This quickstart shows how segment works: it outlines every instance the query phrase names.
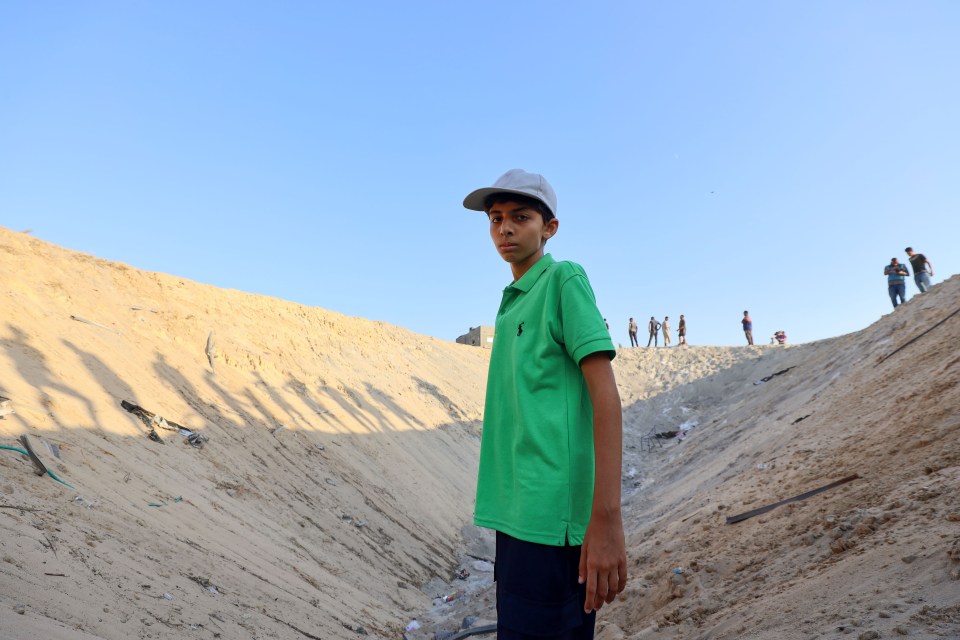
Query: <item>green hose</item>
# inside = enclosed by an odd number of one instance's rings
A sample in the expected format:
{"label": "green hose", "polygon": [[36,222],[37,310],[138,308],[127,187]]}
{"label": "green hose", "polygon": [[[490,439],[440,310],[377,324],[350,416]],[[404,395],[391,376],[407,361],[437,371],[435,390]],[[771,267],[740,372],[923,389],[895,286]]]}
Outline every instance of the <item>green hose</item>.
{"label": "green hose", "polygon": [[[0,449],[12,450],[20,453],[26,456],[30,456],[26,450],[15,447],[3,445],[0,445]],[[70,488],[75,490],[75,487],[67,483],[56,476],[53,472],[48,469],[47,472],[53,479],[62,484]]]}
{"label": "green hose", "polygon": [[29,454],[26,450],[15,447],[10,446],[0,445],[0,449],[4,449],[16,451],[26,456],[30,455]]}

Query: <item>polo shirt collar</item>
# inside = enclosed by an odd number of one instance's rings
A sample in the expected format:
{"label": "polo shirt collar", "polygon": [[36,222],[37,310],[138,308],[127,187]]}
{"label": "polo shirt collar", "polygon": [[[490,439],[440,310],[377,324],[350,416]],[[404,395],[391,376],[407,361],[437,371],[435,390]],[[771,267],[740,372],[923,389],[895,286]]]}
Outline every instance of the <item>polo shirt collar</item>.
{"label": "polo shirt collar", "polygon": [[527,292],[531,289],[542,274],[552,265],[556,262],[549,253],[547,253],[536,262],[519,280],[508,285],[508,289],[512,288],[523,292]]}

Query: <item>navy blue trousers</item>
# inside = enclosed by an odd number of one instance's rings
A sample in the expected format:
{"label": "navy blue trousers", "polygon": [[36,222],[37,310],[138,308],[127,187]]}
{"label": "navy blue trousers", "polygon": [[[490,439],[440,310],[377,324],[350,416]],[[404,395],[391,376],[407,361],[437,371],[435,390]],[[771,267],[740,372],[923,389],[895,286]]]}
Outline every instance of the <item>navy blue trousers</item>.
{"label": "navy blue trousers", "polygon": [[593,640],[596,613],[584,614],[583,607],[586,595],[586,585],[578,585],[581,546],[553,546],[522,541],[498,531],[496,535],[496,554],[495,571],[498,623],[497,640]]}

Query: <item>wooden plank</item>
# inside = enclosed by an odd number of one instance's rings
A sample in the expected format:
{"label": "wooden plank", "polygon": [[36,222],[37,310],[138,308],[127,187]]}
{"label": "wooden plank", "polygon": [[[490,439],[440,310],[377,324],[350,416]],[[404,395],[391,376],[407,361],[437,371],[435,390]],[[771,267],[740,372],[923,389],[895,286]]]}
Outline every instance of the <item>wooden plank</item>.
{"label": "wooden plank", "polygon": [[28,456],[36,467],[35,471],[37,475],[45,475],[49,472],[43,463],[36,454],[33,449],[26,434],[20,435],[20,440],[27,452]]}

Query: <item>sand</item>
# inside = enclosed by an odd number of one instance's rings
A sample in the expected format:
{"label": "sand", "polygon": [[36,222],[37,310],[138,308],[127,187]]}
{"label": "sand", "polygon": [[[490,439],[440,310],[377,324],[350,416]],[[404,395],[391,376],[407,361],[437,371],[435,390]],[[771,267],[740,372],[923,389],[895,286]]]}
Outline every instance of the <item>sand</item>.
{"label": "sand", "polygon": [[[429,638],[493,620],[490,534],[470,527],[488,351],[417,335],[399,327],[133,269],[0,228],[0,263],[6,276],[6,320],[0,328],[0,391],[15,412],[0,419],[0,445],[19,448],[23,433],[61,482],[35,474],[29,459],[13,450],[0,450],[0,638],[107,639],[150,638]],[[626,593],[600,613],[597,638],[705,638],[960,638],[960,390],[960,313],[882,362],[883,358],[960,307],[960,278],[954,277],[854,334],[806,345],[621,349],[614,363],[625,409],[624,512],[631,577]],[[155,429],[163,443],[148,439],[148,425],[119,405],[125,399],[209,439],[197,449],[176,431]],[[834,489],[730,526],[724,518],[793,496],[852,474],[860,478]],[[687,432],[684,440],[644,439],[649,430]]]}

